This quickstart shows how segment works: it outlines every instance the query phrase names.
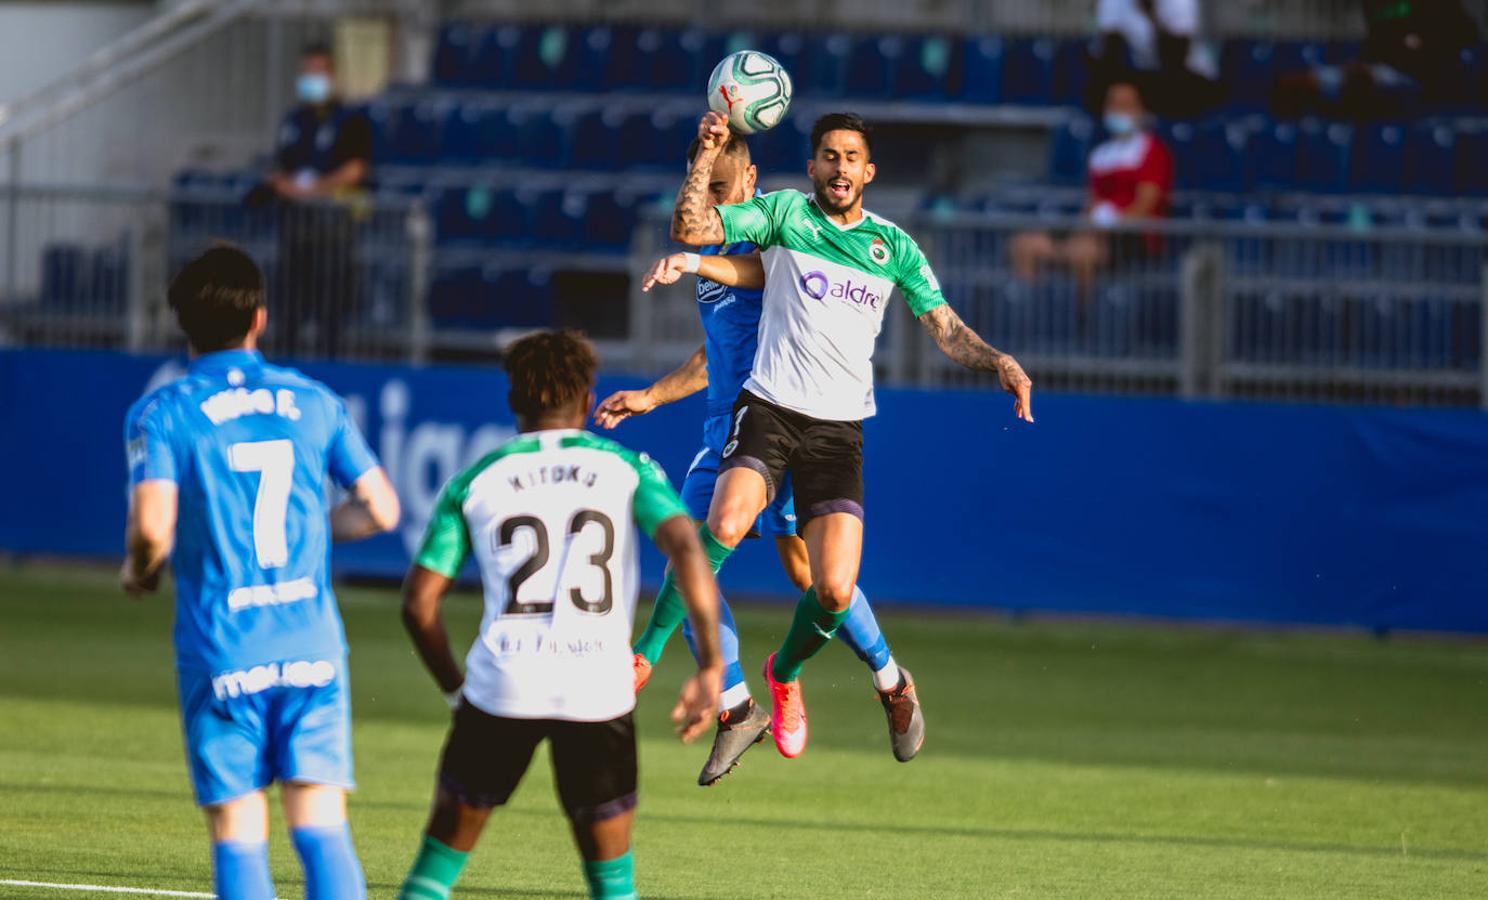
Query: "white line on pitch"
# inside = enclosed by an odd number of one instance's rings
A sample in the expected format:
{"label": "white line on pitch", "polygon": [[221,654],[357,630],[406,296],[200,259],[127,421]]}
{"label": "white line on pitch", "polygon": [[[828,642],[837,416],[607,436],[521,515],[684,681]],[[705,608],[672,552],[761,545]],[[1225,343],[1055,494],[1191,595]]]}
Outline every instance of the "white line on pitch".
{"label": "white line on pitch", "polygon": [[203,898],[214,900],[216,895],[211,893],[196,892],[162,889],[109,886],[99,885],[50,883],[22,880],[0,879],[0,885],[74,891],[86,891],[98,893],[111,893],[141,895],[162,897]]}

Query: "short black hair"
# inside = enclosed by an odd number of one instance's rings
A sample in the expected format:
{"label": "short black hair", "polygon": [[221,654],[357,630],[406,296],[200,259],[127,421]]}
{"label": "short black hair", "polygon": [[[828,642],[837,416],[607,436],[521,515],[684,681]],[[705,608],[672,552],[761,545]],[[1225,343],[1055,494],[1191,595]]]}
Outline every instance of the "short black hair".
{"label": "short black hair", "polygon": [[849,112],[826,114],[817,119],[811,131],[811,149],[814,157],[825,134],[832,131],[845,130],[859,133],[871,157],[871,128],[858,114]]}
{"label": "short black hair", "polygon": [[305,59],[315,57],[322,57],[334,61],[335,55],[332,47],[328,42],[322,41],[313,41],[305,44],[301,49],[300,58]]}
{"label": "short black hair", "polygon": [[251,257],[235,246],[226,243],[213,246],[187,264],[175,277],[168,289],[168,302],[193,350],[204,353],[241,346],[252,327],[259,309],[265,306],[264,276]]}
{"label": "short black hair", "polygon": [[538,332],[519,339],[506,348],[503,362],[510,384],[508,399],[510,407],[519,418],[530,422],[537,421],[545,414],[564,411],[581,401],[587,402],[589,392],[594,387],[598,358],[597,353],[581,332],[565,329]]}
{"label": "short black hair", "polygon": [[[752,161],[751,153],[746,138],[738,133],[731,132],[728,140],[722,148],[721,155],[735,157],[744,166],[748,166]],[[687,158],[689,165],[694,161],[701,146],[700,139],[695,137],[689,145],[687,152]]]}

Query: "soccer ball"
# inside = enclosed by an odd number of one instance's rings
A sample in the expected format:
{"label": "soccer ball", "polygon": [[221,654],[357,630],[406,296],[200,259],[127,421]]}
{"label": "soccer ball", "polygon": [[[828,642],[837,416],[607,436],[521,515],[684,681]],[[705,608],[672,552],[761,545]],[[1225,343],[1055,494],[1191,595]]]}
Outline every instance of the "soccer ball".
{"label": "soccer ball", "polygon": [[746,50],[730,54],[715,67],[709,79],[708,98],[710,109],[727,116],[732,130],[747,135],[771,129],[783,119],[792,98],[792,82],[788,73],[776,59],[762,52]]}

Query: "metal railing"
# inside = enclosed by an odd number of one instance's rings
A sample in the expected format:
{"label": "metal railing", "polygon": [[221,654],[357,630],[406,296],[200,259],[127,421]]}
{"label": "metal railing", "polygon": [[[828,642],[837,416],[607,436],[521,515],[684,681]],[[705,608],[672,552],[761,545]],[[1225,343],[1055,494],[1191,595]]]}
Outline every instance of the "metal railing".
{"label": "metal railing", "polygon": [[[1043,388],[1083,391],[1328,401],[1488,406],[1488,269],[1488,236],[1480,232],[1381,230],[1205,222],[1158,222],[1095,233],[1078,217],[927,214],[902,221],[931,259],[948,300],[968,324],[990,342],[1016,355]],[[874,360],[885,384],[992,386],[991,378],[961,369],[937,351],[901,303],[893,303]],[[634,297],[632,337],[646,372],[663,372],[693,350],[702,337],[690,291],[674,289]],[[1066,266],[1045,264],[1022,272],[1016,263],[1020,235],[1047,235],[1054,243],[1079,234],[1097,234],[1104,258],[1087,285]],[[668,249],[661,221],[637,230],[635,271]]]}
{"label": "metal railing", "polygon": [[[930,257],[950,303],[986,340],[1018,356],[1043,389],[1214,397],[1488,406],[1488,239],[1483,232],[1206,222],[1156,222],[1095,233],[1079,218],[926,213],[900,219]],[[661,375],[687,357],[703,339],[690,283],[640,294],[639,275],[656,257],[670,251],[664,211],[649,209],[633,232],[629,255],[440,242],[423,199],[381,194],[320,203],[250,202],[247,183],[236,189],[153,191],[0,185],[0,341],[11,345],[171,349],[182,346],[164,299],[169,278],[189,257],[218,239],[236,242],[258,259],[268,276],[271,326],[267,349],[279,356],[365,360],[495,359],[510,335],[548,323],[581,326],[594,334],[609,370]],[[891,304],[875,360],[885,384],[993,386],[988,377],[963,370],[939,353],[901,302]],[[1030,246],[1092,233],[1100,253],[1088,281],[1063,264],[1018,265]]]}
{"label": "metal railing", "polygon": [[308,202],[246,202],[243,193],[224,191],[127,191],[66,186],[25,186],[3,192],[8,215],[0,216],[0,248],[9,248],[0,261],[0,343],[12,345],[115,348],[140,351],[177,349],[183,344],[165,301],[170,277],[190,258],[217,241],[231,241],[247,250],[264,268],[270,300],[270,330],[265,344],[274,354],[293,357],[423,361],[431,350],[427,305],[432,229],[421,202],[390,197]]}

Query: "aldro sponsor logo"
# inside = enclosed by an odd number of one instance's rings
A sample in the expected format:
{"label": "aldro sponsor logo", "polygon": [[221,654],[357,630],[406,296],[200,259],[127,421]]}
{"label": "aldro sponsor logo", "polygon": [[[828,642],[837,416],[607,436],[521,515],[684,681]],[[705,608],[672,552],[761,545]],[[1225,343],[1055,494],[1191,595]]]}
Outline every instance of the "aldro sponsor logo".
{"label": "aldro sponsor logo", "polygon": [[850,278],[836,283],[821,271],[812,271],[802,275],[799,283],[803,292],[814,299],[824,301],[829,298],[853,304],[856,307],[878,311],[885,298],[866,284],[855,282]]}

